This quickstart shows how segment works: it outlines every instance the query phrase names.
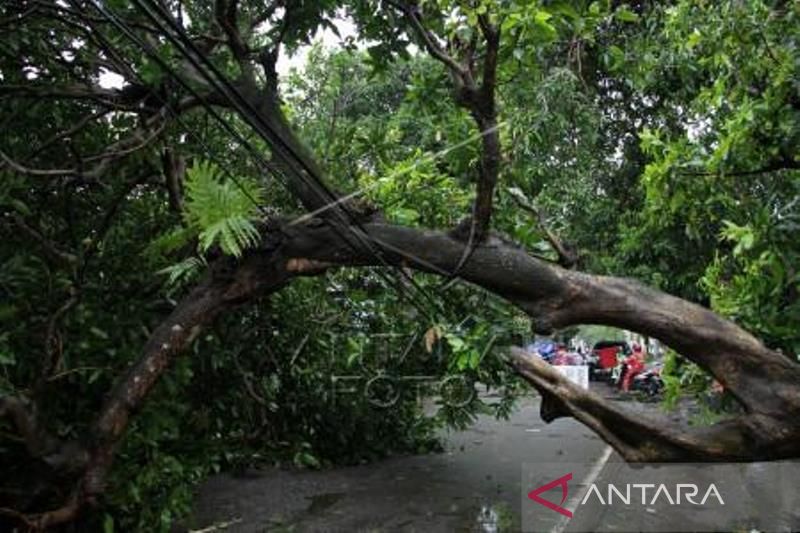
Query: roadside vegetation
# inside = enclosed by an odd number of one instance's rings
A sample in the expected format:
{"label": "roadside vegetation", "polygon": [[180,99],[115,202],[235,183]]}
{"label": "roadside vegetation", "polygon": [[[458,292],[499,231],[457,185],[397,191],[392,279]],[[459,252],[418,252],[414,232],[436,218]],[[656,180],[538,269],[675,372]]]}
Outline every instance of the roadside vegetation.
{"label": "roadside vegetation", "polygon": [[[618,438],[601,404],[564,392],[546,368],[499,356],[502,348],[587,323],[659,336],[669,347],[665,403],[724,384],[737,413],[736,423],[719,429],[730,449],[641,422],[617,446],[628,460],[781,458],[800,456],[800,272],[800,5],[760,0],[708,2],[413,1],[180,1],[38,2],[23,0],[0,7],[0,467],[0,527],[61,528],[74,531],[164,531],[190,511],[193,487],[213,473],[264,463],[312,469],[374,460],[393,454],[434,452],[438,427],[465,427],[479,412],[505,417],[517,396],[536,387],[555,416],[597,417],[602,438]],[[502,401],[489,406],[472,392],[478,384],[499,390]],[[279,56],[306,54],[302,66],[276,71]],[[716,410],[729,407],[715,404],[701,423],[716,429]],[[440,401],[434,415],[422,412],[425,398]],[[610,330],[592,326],[591,335],[606,337]],[[338,38],[319,41],[321,29]]]}

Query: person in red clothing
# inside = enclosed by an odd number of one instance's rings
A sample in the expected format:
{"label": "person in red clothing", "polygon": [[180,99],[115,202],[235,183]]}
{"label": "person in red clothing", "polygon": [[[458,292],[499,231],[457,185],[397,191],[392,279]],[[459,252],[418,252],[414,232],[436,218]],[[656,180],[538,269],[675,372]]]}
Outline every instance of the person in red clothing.
{"label": "person in red clothing", "polygon": [[623,377],[622,386],[622,390],[628,392],[633,379],[636,375],[644,370],[644,354],[640,345],[637,343],[633,345],[633,353],[625,359],[625,374]]}

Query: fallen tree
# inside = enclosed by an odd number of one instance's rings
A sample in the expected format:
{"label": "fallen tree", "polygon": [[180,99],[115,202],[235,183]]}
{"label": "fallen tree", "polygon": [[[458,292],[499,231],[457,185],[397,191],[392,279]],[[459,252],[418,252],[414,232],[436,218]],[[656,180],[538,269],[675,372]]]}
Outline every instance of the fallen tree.
{"label": "fallen tree", "polygon": [[[72,482],[63,507],[38,513],[2,510],[32,528],[42,529],[74,520],[85,508],[101,501],[117,450],[136,411],[141,409],[156,384],[199,334],[225,311],[271,296],[299,276],[319,276],[341,267],[413,270],[459,279],[506,299],[530,316],[534,331],[545,334],[575,324],[605,324],[656,337],[715,377],[743,406],[742,414],[706,428],[679,427],[630,413],[570,384],[546,364],[519,350],[512,350],[509,364],[543,395],[542,416],[547,422],[568,415],[587,425],[629,461],[707,461],[779,459],[800,457],[800,366],[736,325],[702,306],[647,287],[635,280],[581,273],[558,265],[574,265],[576,260],[554,244],[558,259],[547,262],[490,230],[502,158],[496,100],[497,68],[502,29],[497,19],[477,11],[471,41],[438,36],[427,25],[431,17],[435,25],[441,13],[426,16],[415,2],[384,2],[379,9],[392,21],[404,21],[404,30],[447,70],[456,103],[467,111],[481,134],[480,158],[474,176],[476,195],[469,218],[448,233],[387,223],[379,210],[368,209],[328,186],[322,166],[294,132],[281,106],[275,66],[280,45],[303,14],[302,5],[273,3],[264,14],[238,8],[238,3],[220,0],[214,11],[218,36],[200,35],[193,44],[174,35],[176,48],[186,47],[184,74],[203,86],[191,98],[137,108],[145,116],[129,138],[119,140],[91,159],[96,165],[46,170],[29,167],[5,156],[6,168],[28,176],[54,175],[91,182],[108,171],[110,163],[146,146],[182,114],[203,103],[232,110],[264,138],[272,151],[261,170],[278,171],[307,212],[300,220],[268,215],[257,222],[258,238],[239,258],[217,254],[203,278],[152,332],[138,359],[112,387],[83,439],[64,442],[49,433],[39,420],[35,402],[23,397],[0,397],[0,416],[9,417],[33,457],[41,460]],[[6,94],[98,100],[118,111],[140,100],[124,92],[88,87],[56,89],[6,87]],[[34,240],[68,269],[91,258],[104,231],[87,244],[78,258],[33,229]],[[240,69],[236,81],[212,75],[203,55],[224,46]],[[108,13],[75,3],[93,13],[94,19],[52,4],[49,16],[66,17],[85,28],[115,22]],[[145,1],[145,35],[170,32],[167,15]],[[169,202],[173,209],[181,210],[178,163],[166,156]],[[259,21],[273,20],[272,43],[257,50],[247,43]],[[143,95],[157,94],[163,87],[143,88]],[[240,11],[247,11],[252,20],[243,25]],[[266,75],[266,83],[258,81],[256,66]],[[29,15],[24,11],[13,15],[21,20]],[[274,14],[278,6],[286,11],[281,17]],[[59,365],[46,364],[48,374]],[[549,230],[550,242],[560,242]],[[361,9],[375,8],[369,1]]]}
{"label": "fallen tree", "polygon": [[[543,395],[542,417],[549,422],[561,416],[571,416],[589,426],[629,461],[719,461],[797,458],[800,431],[794,415],[800,412],[800,400],[796,392],[800,369],[794,362],[768,349],[736,325],[703,308],[646,287],[633,280],[595,276],[566,270],[532,257],[520,249],[492,239],[476,246],[460,274],[463,279],[504,297],[529,313],[541,333],[573,324],[588,323],[610,324],[657,337],[706,369],[734,394],[746,411],[738,417],[706,428],[690,429],[647,418],[614,405],[592,393],[578,389],[536,356],[514,349],[509,363]],[[89,503],[102,495],[116,445],[123,437],[130,415],[142,404],[161,374],[180,356],[197,332],[222,311],[279,289],[294,276],[318,275],[333,267],[376,265],[376,259],[369,249],[354,249],[326,224],[288,229],[263,237],[270,246],[266,251],[253,251],[237,265],[225,258],[212,268],[207,280],[192,291],[152,335],[139,360],[112,390],[94,427],[78,497]],[[362,225],[363,231],[381,250],[381,256],[389,265],[445,274],[457,267],[467,245],[443,233],[427,232],[379,223]],[[27,519],[40,528],[74,517],[73,513],[61,512]]]}

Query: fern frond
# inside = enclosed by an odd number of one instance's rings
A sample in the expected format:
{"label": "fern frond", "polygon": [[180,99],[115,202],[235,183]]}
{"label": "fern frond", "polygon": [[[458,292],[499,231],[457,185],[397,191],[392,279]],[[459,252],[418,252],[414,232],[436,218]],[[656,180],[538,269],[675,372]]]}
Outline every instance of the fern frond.
{"label": "fern frond", "polygon": [[184,227],[180,227],[159,236],[150,243],[145,251],[146,255],[155,260],[165,257],[189,243],[197,233],[190,228]]}
{"label": "fern frond", "polygon": [[258,232],[254,224],[258,217],[258,205],[262,202],[264,194],[260,186],[250,180],[239,180],[238,184],[220,179],[218,169],[212,163],[200,162],[187,171],[185,211],[184,215],[187,225],[195,229],[199,237],[200,250],[204,252],[218,244],[224,253],[239,257],[246,249],[258,243]]}
{"label": "fern frond", "polygon": [[207,266],[205,259],[201,257],[190,257],[178,263],[158,271],[157,274],[162,275],[168,275],[167,284],[168,288],[174,288],[181,284],[194,278],[201,270]]}

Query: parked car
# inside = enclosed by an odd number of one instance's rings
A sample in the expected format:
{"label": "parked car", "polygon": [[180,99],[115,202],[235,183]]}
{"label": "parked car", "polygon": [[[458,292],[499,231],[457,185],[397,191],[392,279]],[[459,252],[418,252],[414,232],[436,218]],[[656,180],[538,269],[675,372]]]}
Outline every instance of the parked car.
{"label": "parked car", "polygon": [[632,353],[630,347],[627,342],[621,341],[600,341],[595,344],[590,355],[588,356],[589,374],[590,380],[599,381],[610,381],[614,370],[619,365],[618,356],[624,358]]}

